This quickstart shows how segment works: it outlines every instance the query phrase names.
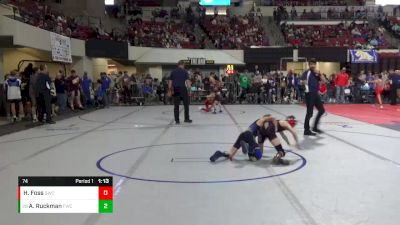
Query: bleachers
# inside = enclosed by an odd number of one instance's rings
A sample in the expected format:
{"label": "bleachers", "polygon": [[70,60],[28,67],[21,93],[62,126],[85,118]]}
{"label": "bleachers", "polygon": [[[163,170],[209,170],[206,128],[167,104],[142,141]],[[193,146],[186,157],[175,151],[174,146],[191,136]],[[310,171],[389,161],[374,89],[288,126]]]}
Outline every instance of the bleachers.
{"label": "bleachers", "polygon": [[223,49],[242,49],[253,45],[256,46],[265,46],[269,45],[268,41],[265,35],[265,32],[260,22],[256,18],[247,16],[245,17],[238,17],[234,16],[230,17],[224,16],[206,16],[202,23],[203,30],[204,29],[214,43],[216,48]]}
{"label": "bleachers", "polygon": [[29,24],[40,28],[67,36],[79,39],[86,40],[91,38],[106,39],[111,39],[110,35],[104,31],[99,28],[90,27],[78,24],[74,18],[65,16],[60,12],[55,11],[48,6],[38,1],[25,1],[11,0],[10,4],[14,5],[18,10],[21,17],[22,21]]}
{"label": "bleachers", "polygon": [[[320,47],[347,47],[354,48],[365,47],[368,45],[375,45],[370,41],[375,38],[378,44],[373,47],[382,48],[388,48],[389,46],[378,31],[371,29],[366,25],[350,25],[347,29],[343,24],[335,25],[289,25],[283,24],[282,29],[287,42],[294,46],[300,46],[305,47],[309,46]],[[362,35],[355,35],[351,33],[355,27]]]}
{"label": "bleachers", "polygon": [[151,21],[135,21],[130,23],[129,34],[131,44],[135,46],[152,47],[179,48],[192,48],[196,49],[201,47],[197,43],[196,38],[194,34],[193,27],[181,21],[157,21],[154,19]]}
{"label": "bleachers", "polygon": [[[350,1],[340,0],[315,0],[317,1],[311,0],[264,0],[264,5],[275,6],[341,6],[348,5]],[[365,0],[358,0],[356,1],[358,5],[365,5]]]}
{"label": "bleachers", "polygon": [[390,32],[395,36],[395,37],[400,39],[400,18],[398,17],[385,17],[380,19],[381,24]]}

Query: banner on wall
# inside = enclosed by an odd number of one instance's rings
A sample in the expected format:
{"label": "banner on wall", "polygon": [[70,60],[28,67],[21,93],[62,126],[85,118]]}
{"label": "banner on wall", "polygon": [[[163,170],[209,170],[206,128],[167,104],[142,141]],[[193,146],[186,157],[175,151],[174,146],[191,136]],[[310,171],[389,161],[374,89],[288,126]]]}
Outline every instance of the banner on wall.
{"label": "banner on wall", "polygon": [[213,60],[208,60],[205,58],[187,58],[189,59],[181,60],[181,62],[182,62],[186,65],[211,65],[215,64],[215,61]]}
{"label": "banner on wall", "polygon": [[72,63],[71,46],[71,42],[69,37],[64,36],[51,32],[50,33],[51,43],[52,57],[53,61],[69,63]]}
{"label": "banner on wall", "polygon": [[354,63],[377,63],[378,61],[378,55],[376,51],[374,50],[349,50],[351,55],[351,62]]}

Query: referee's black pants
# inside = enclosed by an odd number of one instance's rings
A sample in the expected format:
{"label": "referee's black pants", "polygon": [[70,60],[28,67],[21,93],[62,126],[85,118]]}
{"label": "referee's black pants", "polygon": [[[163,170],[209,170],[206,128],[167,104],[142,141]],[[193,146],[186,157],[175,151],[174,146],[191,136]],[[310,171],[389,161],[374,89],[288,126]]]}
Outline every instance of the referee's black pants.
{"label": "referee's black pants", "polygon": [[392,105],[396,105],[397,103],[397,88],[399,88],[394,85],[391,85],[390,92],[390,104]]}
{"label": "referee's black pants", "polygon": [[180,121],[179,116],[179,106],[181,101],[183,101],[184,109],[184,113],[185,121],[186,121],[190,120],[189,111],[189,97],[188,92],[186,88],[184,88],[180,90],[179,91],[175,90],[174,95],[174,114],[175,122],[179,122]]}
{"label": "referee's black pants", "polygon": [[318,111],[317,117],[315,119],[313,127],[315,129],[317,129],[319,124],[320,119],[325,112],[325,110],[319,94],[320,93],[313,92],[309,92],[311,93],[305,93],[305,100],[307,108],[307,111],[304,123],[304,127],[305,131],[310,131],[310,127],[309,122],[313,115],[313,111],[315,105]]}

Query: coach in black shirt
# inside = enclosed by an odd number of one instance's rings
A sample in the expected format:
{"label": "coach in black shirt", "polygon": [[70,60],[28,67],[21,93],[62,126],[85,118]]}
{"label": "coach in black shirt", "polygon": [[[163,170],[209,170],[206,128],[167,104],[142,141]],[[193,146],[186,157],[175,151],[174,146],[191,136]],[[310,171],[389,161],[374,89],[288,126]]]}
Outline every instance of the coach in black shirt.
{"label": "coach in black shirt", "polygon": [[189,100],[188,89],[190,86],[189,75],[187,71],[185,70],[183,62],[179,62],[177,68],[171,72],[169,84],[169,96],[173,96],[174,102],[174,115],[176,124],[180,124],[179,113],[179,105],[182,99],[184,106],[184,114],[185,118],[184,122],[189,123],[193,122],[191,121],[189,115]]}
{"label": "coach in black shirt", "polygon": [[393,71],[391,71],[391,72],[388,77],[388,78],[390,82],[390,104],[392,105],[396,105],[397,103],[397,89],[399,89],[400,87],[400,74]]}
{"label": "coach in black shirt", "polygon": [[[317,135],[313,132],[319,133],[323,133],[318,127],[321,116],[325,113],[325,110],[319,94],[319,88],[321,79],[325,79],[320,75],[315,72],[316,62],[314,58],[309,61],[309,70],[305,71],[302,76],[301,79],[305,87],[305,100],[307,108],[307,111],[304,123],[304,135],[313,135],[311,136]],[[318,113],[314,123],[312,131],[310,130],[310,126],[309,124],[310,120],[313,115],[313,110],[314,106],[318,109]]]}
{"label": "coach in black shirt", "polygon": [[48,73],[47,66],[45,65],[40,65],[39,70],[39,72],[36,79],[35,88],[36,93],[35,94],[37,99],[38,113],[38,120],[43,123],[44,114],[46,114],[46,123],[52,124],[56,123],[52,120],[51,113],[51,96],[50,92],[51,78],[50,78]]}

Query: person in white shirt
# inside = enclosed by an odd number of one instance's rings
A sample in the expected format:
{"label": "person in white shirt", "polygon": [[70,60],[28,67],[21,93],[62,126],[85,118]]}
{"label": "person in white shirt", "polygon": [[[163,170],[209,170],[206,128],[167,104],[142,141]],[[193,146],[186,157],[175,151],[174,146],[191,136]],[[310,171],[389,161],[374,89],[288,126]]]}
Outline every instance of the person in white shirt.
{"label": "person in white shirt", "polygon": [[[12,118],[12,122],[20,121],[24,116],[23,104],[22,103],[21,98],[22,100],[21,93],[21,81],[18,77],[18,71],[14,70],[12,71],[11,71],[5,82],[6,88],[7,97],[7,101],[10,103]],[[19,111],[18,115],[19,117],[17,119],[16,109],[16,105],[18,105]]]}

